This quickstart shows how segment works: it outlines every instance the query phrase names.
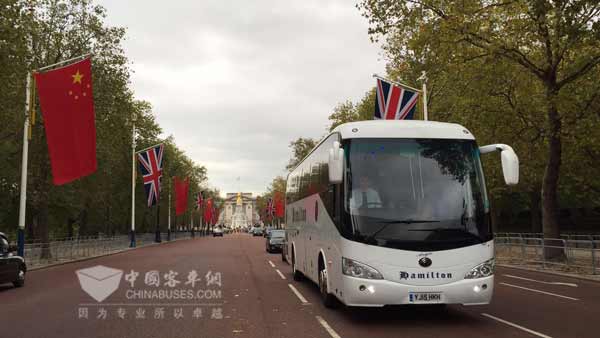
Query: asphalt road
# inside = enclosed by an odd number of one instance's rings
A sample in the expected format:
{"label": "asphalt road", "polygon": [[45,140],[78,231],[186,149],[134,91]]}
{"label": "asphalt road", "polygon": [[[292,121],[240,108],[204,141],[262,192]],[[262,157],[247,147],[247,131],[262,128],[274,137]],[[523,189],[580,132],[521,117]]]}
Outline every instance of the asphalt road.
{"label": "asphalt road", "polygon": [[[546,274],[505,268],[497,268],[494,300],[489,306],[449,306],[445,308],[386,307],[381,309],[343,308],[331,310],[321,306],[317,287],[307,282],[293,282],[290,266],[282,262],[280,254],[267,254],[264,249],[264,239],[243,234],[234,234],[219,238],[199,238],[137,249],[114,255],[28,272],[25,288],[16,289],[9,285],[0,286],[0,336],[13,338],[24,337],[197,337],[214,338],[237,337],[322,337],[326,338],[405,337],[600,337],[600,284]],[[103,282],[110,284],[111,278],[98,277],[100,284],[89,284],[89,277],[82,276],[96,296],[108,296],[100,303],[82,289],[77,271],[99,265],[124,271],[118,287],[113,293]],[[132,285],[131,280],[132,271],[139,273]],[[154,269],[159,272],[158,279],[152,279]]]}

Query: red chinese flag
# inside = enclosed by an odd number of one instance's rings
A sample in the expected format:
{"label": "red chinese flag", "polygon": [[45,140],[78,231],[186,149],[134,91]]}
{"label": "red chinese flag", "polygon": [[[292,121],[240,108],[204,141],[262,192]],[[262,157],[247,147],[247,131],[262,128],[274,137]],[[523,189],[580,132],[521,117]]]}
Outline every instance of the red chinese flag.
{"label": "red chinese flag", "polygon": [[61,185],[93,173],[97,170],[95,117],[92,91],[91,62],[89,58],[82,61],[57,69],[41,73],[36,73],[35,77],[45,129],[54,185]]}
{"label": "red chinese flag", "polygon": [[176,196],[176,215],[180,215],[186,212],[188,202],[189,178],[184,179],[186,180],[181,181],[176,177],[174,177],[174,181]]}
{"label": "red chinese flag", "polygon": [[281,193],[277,192],[275,195],[275,213],[276,217],[284,217],[285,214],[285,210],[284,201],[282,197]]}
{"label": "red chinese flag", "polygon": [[213,203],[212,198],[209,198],[208,200],[207,198],[205,210],[204,217],[206,223],[210,223],[212,218],[212,213]]}

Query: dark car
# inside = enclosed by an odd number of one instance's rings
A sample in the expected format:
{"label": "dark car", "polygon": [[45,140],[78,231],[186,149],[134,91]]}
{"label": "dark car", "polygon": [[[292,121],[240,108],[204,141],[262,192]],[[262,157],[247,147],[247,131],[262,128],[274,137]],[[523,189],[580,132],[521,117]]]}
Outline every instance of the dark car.
{"label": "dark car", "polygon": [[273,252],[281,250],[284,242],[285,236],[285,230],[271,230],[267,236],[266,239],[266,251],[270,253]]}
{"label": "dark car", "polygon": [[21,287],[25,284],[26,265],[24,260],[22,257],[14,255],[14,252],[16,248],[9,246],[8,238],[2,233],[0,233],[0,284],[11,283],[16,287]]}

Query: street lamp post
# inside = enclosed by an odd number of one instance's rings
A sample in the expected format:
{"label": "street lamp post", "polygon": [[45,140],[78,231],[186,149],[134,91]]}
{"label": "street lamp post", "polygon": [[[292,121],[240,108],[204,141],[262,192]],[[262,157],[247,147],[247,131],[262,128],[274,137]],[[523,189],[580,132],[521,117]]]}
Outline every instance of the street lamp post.
{"label": "street lamp post", "polygon": [[131,218],[130,241],[130,247],[136,247],[135,224],[135,197],[136,175],[136,150],[135,152],[136,144],[136,130],[135,125],[136,119],[135,114],[132,117],[132,171],[131,192],[132,196],[131,201]]}

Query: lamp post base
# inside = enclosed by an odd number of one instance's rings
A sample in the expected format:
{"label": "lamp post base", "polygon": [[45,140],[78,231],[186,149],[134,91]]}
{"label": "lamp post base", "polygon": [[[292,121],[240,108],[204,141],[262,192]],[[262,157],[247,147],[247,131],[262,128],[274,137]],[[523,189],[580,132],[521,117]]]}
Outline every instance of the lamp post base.
{"label": "lamp post base", "polygon": [[130,246],[131,248],[135,248],[136,246],[136,239],[135,232],[136,231],[132,230],[130,232]]}
{"label": "lamp post base", "polygon": [[18,255],[19,256],[24,257],[24,246],[25,238],[24,229],[19,227],[17,237],[17,241],[18,249],[17,247]]}

